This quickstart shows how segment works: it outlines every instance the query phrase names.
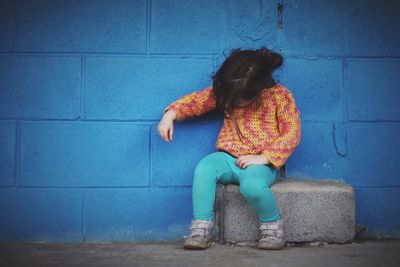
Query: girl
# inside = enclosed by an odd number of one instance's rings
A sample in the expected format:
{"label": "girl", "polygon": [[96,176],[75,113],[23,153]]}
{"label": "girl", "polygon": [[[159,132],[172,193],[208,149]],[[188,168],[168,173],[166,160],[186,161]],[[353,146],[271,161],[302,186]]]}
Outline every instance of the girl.
{"label": "girl", "polygon": [[261,224],[260,228],[261,232],[258,248],[263,249],[281,249],[285,243],[281,216],[277,208],[275,198],[269,187],[275,180],[281,167],[299,144],[301,132],[300,114],[290,91],[282,85],[275,83],[271,73],[282,64],[283,59],[281,55],[265,48],[254,50],[245,50],[235,49],[213,76],[213,82],[212,86],[185,96],[171,104],[166,108],[157,129],[161,137],[168,143],[173,139],[173,122],[182,120],[192,116],[198,116],[216,108],[224,114],[224,123],[220,132],[216,145],[218,152],[211,153],[201,160],[195,170],[192,191],[194,217],[190,227],[190,234],[185,240],[184,249],[205,249],[211,245],[211,236],[210,232],[213,225],[213,209],[217,183],[240,183],[240,192],[257,212]]}

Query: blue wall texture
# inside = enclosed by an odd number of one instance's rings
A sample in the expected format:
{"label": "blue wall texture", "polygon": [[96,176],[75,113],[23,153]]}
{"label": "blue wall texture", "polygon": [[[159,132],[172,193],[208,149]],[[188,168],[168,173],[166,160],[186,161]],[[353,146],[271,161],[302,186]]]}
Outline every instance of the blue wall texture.
{"label": "blue wall texture", "polygon": [[277,80],[291,89],[302,113],[303,137],[301,144],[287,163],[288,176],[303,179],[330,179],[343,180],[355,187],[357,210],[357,224],[367,226],[370,233],[377,236],[400,236],[400,140],[400,74],[400,33],[399,0],[323,0],[202,0],[196,1],[162,0],[57,0],[0,0],[0,241],[61,241],[74,242],[107,240],[112,241],[178,239],[187,232],[191,217],[191,186],[193,168],[202,157],[213,151],[221,119],[213,113],[177,124],[175,140],[167,145],[157,136],[156,127],[165,106],[182,95],[208,86],[212,75],[232,47],[257,48],[263,45],[281,52],[287,61],[276,73]]}

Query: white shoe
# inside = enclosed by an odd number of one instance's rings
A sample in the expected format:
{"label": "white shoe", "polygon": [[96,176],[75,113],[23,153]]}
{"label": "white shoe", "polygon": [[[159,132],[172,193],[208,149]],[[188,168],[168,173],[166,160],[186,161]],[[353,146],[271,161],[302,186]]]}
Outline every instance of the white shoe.
{"label": "white shoe", "polygon": [[260,230],[261,231],[260,236],[258,247],[259,249],[274,250],[278,250],[282,249],[286,242],[284,237],[283,230],[283,220],[279,220],[275,222],[269,222],[261,223]]}
{"label": "white shoe", "polygon": [[184,245],[184,249],[203,249],[207,248],[212,245],[211,244],[211,230],[213,226],[213,222],[212,221],[200,220],[193,220],[190,227],[190,235],[185,237]]}

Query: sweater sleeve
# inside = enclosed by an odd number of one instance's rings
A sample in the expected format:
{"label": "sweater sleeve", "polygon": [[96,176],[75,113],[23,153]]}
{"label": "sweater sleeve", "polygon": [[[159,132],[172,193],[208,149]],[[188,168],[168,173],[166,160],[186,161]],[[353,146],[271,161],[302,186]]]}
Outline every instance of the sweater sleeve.
{"label": "sweater sleeve", "polygon": [[300,112],[297,108],[293,97],[289,90],[286,88],[277,92],[274,99],[276,106],[276,116],[279,132],[279,136],[274,140],[272,144],[265,148],[261,153],[266,156],[273,166],[274,168],[278,169],[285,164],[286,161],[300,143],[301,135],[301,127]]}
{"label": "sweater sleeve", "polygon": [[178,121],[183,120],[187,118],[195,116],[199,116],[215,108],[216,106],[216,102],[212,92],[212,87],[208,87],[204,89],[199,91],[197,91],[192,93],[184,96],[171,104],[165,108],[164,113],[168,110],[172,110],[176,113]]}

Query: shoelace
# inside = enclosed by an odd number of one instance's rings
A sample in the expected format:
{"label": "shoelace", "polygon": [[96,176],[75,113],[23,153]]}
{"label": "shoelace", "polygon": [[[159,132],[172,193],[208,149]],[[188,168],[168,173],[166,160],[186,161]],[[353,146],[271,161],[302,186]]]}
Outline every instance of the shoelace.
{"label": "shoelace", "polygon": [[190,235],[188,236],[184,236],[185,240],[186,239],[196,236],[204,237],[207,236],[210,231],[210,225],[206,223],[203,223],[199,222],[201,223],[196,223],[191,225],[190,230]]}
{"label": "shoelace", "polygon": [[279,225],[276,223],[263,223],[260,227],[261,232],[260,237],[260,239],[265,238],[270,238],[275,239],[282,238],[283,236],[283,231],[279,230]]}

